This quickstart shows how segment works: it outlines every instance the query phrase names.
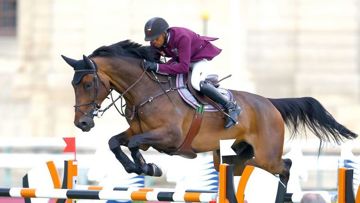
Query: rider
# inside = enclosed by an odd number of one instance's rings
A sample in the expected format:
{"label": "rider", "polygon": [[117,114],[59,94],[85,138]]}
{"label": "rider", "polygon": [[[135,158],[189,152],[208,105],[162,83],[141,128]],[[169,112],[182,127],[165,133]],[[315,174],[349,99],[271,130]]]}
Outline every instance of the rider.
{"label": "rider", "polygon": [[144,61],[144,66],[146,70],[169,74],[176,74],[189,73],[191,65],[192,69],[192,74],[191,83],[192,87],[224,107],[227,114],[229,115],[226,119],[225,128],[229,128],[236,124],[241,110],[239,106],[234,102],[227,100],[217,89],[212,83],[204,81],[209,74],[207,72],[210,61],[222,51],[210,42],[219,39],[217,38],[202,36],[186,28],[178,27],[169,27],[168,23],[163,18],[155,17],[147,21],[144,28],[145,36],[145,41],[150,41],[151,46],[155,47],[161,51],[166,57],[172,57],[169,61],[163,64],[148,61]]}

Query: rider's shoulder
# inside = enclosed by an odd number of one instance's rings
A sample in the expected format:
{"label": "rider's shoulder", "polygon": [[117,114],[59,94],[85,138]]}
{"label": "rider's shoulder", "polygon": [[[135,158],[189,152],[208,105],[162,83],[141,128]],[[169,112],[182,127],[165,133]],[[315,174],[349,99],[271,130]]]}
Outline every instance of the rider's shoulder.
{"label": "rider's shoulder", "polygon": [[196,33],[188,28],[182,27],[171,27],[168,29],[168,33],[169,32],[174,35],[183,35],[196,34]]}
{"label": "rider's shoulder", "polygon": [[168,30],[170,37],[170,41],[172,41],[174,43],[180,42],[185,40],[183,39],[187,39],[187,41],[188,41],[194,38],[197,34],[191,30],[187,28],[181,27],[172,27]]}

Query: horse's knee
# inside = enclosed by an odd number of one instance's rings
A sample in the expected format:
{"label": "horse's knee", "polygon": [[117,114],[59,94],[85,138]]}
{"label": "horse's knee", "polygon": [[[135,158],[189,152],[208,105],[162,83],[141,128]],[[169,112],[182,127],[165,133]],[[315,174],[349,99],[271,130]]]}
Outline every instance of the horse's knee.
{"label": "horse's knee", "polygon": [[108,143],[110,150],[112,150],[119,147],[120,145],[120,143],[118,139],[117,140],[117,136],[114,136],[110,138],[108,142]]}
{"label": "horse's knee", "polygon": [[220,159],[220,150],[216,150],[214,151],[213,152],[213,164],[216,171],[219,171]]}
{"label": "horse's knee", "polygon": [[139,149],[140,143],[138,140],[139,139],[133,138],[129,140],[127,147],[128,147],[130,151],[135,151]]}

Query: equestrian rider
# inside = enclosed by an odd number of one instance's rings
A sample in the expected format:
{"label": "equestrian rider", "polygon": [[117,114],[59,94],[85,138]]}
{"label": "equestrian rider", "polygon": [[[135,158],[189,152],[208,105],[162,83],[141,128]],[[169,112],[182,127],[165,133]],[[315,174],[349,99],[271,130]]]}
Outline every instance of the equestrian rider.
{"label": "equestrian rider", "polygon": [[227,100],[217,89],[212,83],[205,81],[205,79],[210,73],[207,72],[210,66],[209,62],[222,51],[210,42],[219,39],[217,38],[202,36],[186,28],[180,27],[169,27],[168,23],[163,18],[155,17],[147,21],[144,28],[145,36],[145,41],[150,41],[151,46],[159,49],[160,53],[164,53],[164,57],[171,57],[171,59],[165,63],[161,64],[144,60],[144,67],[146,70],[169,74],[182,74],[190,72],[190,65],[192,69],[191,85],[198,91],[224,107],[225,111],[229,116],[226,119],[225,128],[229,128],[236,124],[241,110],[239,106],[234,102]]}

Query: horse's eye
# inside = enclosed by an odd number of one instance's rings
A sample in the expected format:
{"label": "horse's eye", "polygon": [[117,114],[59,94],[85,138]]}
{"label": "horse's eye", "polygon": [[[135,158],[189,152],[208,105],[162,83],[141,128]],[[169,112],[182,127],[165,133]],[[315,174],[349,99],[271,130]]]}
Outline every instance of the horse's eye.
{"label": "horse's eye", "polygon": [[90,83],[86,83],[84,84],[84,88],[87,90],[91,88],[93,85],[93,84],[91,81]]}

